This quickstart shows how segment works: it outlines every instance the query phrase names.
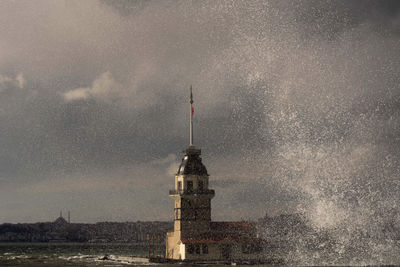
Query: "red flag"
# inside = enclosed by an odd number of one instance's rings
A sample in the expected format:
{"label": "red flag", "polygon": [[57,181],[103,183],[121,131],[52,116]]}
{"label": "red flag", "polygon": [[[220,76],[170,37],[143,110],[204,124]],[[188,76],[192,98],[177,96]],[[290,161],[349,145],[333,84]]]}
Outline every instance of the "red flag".
{"label": "red flag", "polygon": [[194,111],[194,107],[192,105],[191,110],[191,114],[193,117]]}

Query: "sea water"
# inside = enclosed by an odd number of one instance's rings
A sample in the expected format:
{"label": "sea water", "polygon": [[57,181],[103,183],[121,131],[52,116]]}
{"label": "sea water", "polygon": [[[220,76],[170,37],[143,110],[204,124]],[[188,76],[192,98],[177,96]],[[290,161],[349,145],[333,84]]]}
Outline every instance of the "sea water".
{"label": "sea water", "polygon": [[97,243],[0,243],[0,266],[90,266],[114,266],[133,265],[142,266],[152,264],[147,262],[146,256],[148,252],[147,248],[143,245],[131,244],[123,244],[107,243],[103,244]]}
{"label": "sea water", "polygon": [[[129,265],[138,266],[161,265],[156,263],[149,263],[147,257],[149,252],[146,246],[142,244],[131,244],[123,243],[119,244],[113,243],[0,243],[0,267],[7,266],[27,267],[48,266],[75,266],[79,267],[88,266],[127,266]],[[177,266],[177,264],[162,264],[163,267],[168,267]],[[212,265],[202,264],[202,266],[218,266]],[[187,264],[179,264],[179,266],[184,266]],[[189,263],[187,266],[191,266]]]}
{"label": "sea water", "polygon": [[[75,266],[79,267],[88,266],[137,266],[162,265],[163,267],[182,266],[194,266],[191,264],[160,264],[148,262],[147,257],[149,252],[145,244],[131,244],[123,243],[119,244],[113,243],[0,243],[0,266],[34,267],[41,266]],[[203,266],[218,266],[216,265],[200,264]]]}

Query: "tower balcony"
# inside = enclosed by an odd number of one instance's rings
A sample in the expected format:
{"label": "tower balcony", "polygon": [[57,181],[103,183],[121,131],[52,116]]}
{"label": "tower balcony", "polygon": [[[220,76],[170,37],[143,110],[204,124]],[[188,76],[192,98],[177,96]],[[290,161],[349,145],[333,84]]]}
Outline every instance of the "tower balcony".
{"label": "tower balcony", "polygon": [[201,190],[169,190],[169,195],[215,195],[215,190],[211,189],[205,189]]}

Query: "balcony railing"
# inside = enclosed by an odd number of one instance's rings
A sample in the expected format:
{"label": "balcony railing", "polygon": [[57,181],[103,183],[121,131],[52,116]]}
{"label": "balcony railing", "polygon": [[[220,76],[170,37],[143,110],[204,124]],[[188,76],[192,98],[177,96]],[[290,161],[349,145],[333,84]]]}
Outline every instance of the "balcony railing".
{"label": "balcony railing", "polygon": [[209,189],[205,189],[207,190],[169,190],[169,195],[175,195],[180,194],[178,195],[191,194],[210,194],[215,195],[215,190]]}

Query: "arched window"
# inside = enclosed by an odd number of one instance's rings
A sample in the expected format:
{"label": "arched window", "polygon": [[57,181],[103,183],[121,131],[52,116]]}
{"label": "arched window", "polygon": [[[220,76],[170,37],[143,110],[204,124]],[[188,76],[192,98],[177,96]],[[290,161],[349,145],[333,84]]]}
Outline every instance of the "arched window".
{"label": "arched window", "polygon": [[203,244],[202,247],[202,253],[204,254],[208,254],[208,245],[207,244]]}
{"label": "arched window", "polygon": [[198,191],[200,191],[200,192],[204,190],[204,182],[201,180],[199,180],[198,183]]}
{"label": "arched window", "polygon": [[187,181],[187,190],[188,192],[192,192],[193,190],[193,181]]}

